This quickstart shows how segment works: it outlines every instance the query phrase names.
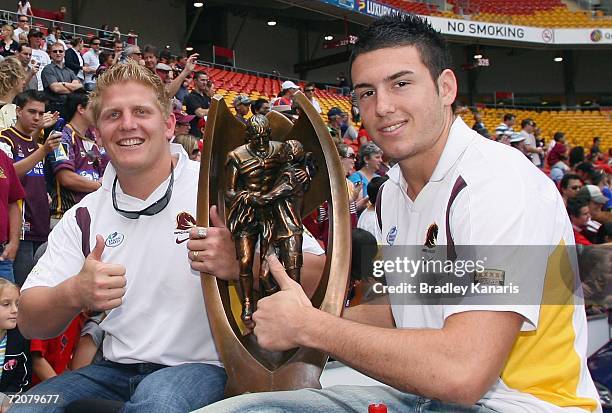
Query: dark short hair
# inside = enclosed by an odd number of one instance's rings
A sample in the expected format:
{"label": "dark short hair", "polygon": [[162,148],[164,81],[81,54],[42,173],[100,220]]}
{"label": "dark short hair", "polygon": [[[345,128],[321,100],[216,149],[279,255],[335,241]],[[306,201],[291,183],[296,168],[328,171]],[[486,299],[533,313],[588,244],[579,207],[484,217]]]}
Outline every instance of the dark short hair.
{"label": "dark short hair", "polygon": [[100,38],[96,36],[94,36],[89,39],[89,43],[91,46],[91,43],[97,40],[100,40]]}
{"label": "dark short hair", "polygon": [[112,53],[107,51],[101,51],[99,55],[99,61],[100,65],[104,64],[106,60],[110,57],[112,57]]}
{"label": "dark short hair", "polygon": [[575,174],[565,174],[561,180],[560,185],[561,188],[563,189],[567,189],[570,180],[581,180],[579,176]]}
{"label": "dark short hair", "polygon": [[316,88],[316,87],[315,83],[309,82],[304,85],[304,89],[309,88],[309,87]]}
{"label": "dark short hair", "polygon": [[20,43],[17,48],[17,52],[20,53],[22,52],[24,47],[26,47],[30,48],[32,47],[28,45],[30,44],[22,44]]}
{"label": "dark short hair", "polygon": [[203,71],[199,71],[194,73],[193,78],[194,80],[198,80],[199,77],[203,75],[207,75],[205,76],[209,77],[207,73]]}
{"label": "dark short hair", "polygon": [[82,90],[70,93],[67,97],[65,107],[65,115],[68,121],[72,119],[77,111],[79,104],[84,108],[86,108],[89,102],[89,97],[88,93]]}
{"label": "dark short hair", "polygon": [[21,93],[16,96],[14,101],[15,105],[23,109],[28,103],[32,101],[41,102],[45,104],[49,101],[48,100],[44,92],[30,89],[25,91]]}
{"label": "dark short hair", "polygon": [[575,198],[570,198],[567,203],[567,208],[566,208],[569,216],[578,217],[580,216],[580,211],[583,207],[588,206],[588,200],[582,197],[573,197]]}
{"label": "dark short hair", "polygon": [[565,136],[566,135],[562,132],[558,131],[553,135],[553,139],[557,142],[564,138]]}
{"label": "dark short hair", "polygon": [[509,120],[513,120],[516,116],[513,114],[509,113],[504,115],[503,120],[504,122]]}
{"label": "dark short hair", "polygon": [[592,163],[588,162],[583,162],[578,165],[575,168],[576,171],[580,171],[586,174],[590,177],[594,174],[595,170]]}
{"label": "dark short hair", "polygon": [[375,204],[379,191],[380,187],[388,180],[388,176],[375,176],[368,184],[366,190],[368,196],[371,204]]}
{"label": "dark short hair", "polygon": [[143,54],[148,53],[152,54],[157,57],[158,55],[158,50],[154,45],[148,44],[144,46],[143,47],[142,52]]}
{"label": "dark short hair", "polygon": [[571,149],[569,153],[569,159],[570,167],[573,167],[578,164],[584,161],[585,159],[585,152],[584,147],[580,146],[576,146]]}
{"label": "dark short hair", "polygon": [[258,113],[259,109],[260,111],[261,109],[264,104],[270,102],[266,99],[262,98],[258,98],[258,99],[252,102],[251,105],[251,112],[254,114]]}
{"label": "dark short hair", "polygon": [[413,14],[400,15],[394,14],[384,16],[374,22],[362,31],[353,49],[348,68],[351,69],[356,58],[362,54],[385,48],[393,48],[405,46],[414,46],[417,50],[422,61],[429,71],[437,91],[437,80],[443,71],[447,69],[452,69],[452,60],[447,43],[441,33],[437,31],[425,20]]}
{"label": "dark short hair", "polygon": [[595,143],[599,141],[601,141],[601,137],[594,137],[593,139],[593,143]]}
{"label": "dark short hair", "polygon": [[525,128],[527,126],[534,126],[534,128],[536,124],[535,123],[532,118],[526,118],[528,119],[524,119],[521,123],[521,128]]}

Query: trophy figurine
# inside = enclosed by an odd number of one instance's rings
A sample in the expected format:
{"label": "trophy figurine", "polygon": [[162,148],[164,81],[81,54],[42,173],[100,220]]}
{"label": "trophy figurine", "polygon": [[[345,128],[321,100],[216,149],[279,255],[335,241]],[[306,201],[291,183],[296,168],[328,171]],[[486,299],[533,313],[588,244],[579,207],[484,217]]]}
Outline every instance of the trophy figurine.
{"label": "trophy figurine", "polygon": [[247,143],[238,147],[228,154],[226,165],[228,180],[226,199],[228,227],[235,241],[240,270],[239,281],[242,309],[241,318],[246,323],[250,322],[254,311],[255,301],[253,286],[253,266],[257,243],[259,242],[260,259],[259,284],[264,296],[270,294],[278,289],[273,280],[266,265],[262,265],[267,254],[277,248],[279,257],[291,277],[299,283],[299,273],[302,262],[302,248],[301,200],[310,180],[310,173],[305,163],[300,166],[298,158],[305,161],[303,146],[296,140],[286,142],[270,141],[271,131],[268,119],[262,115],[255,115],[248,120],[246,127]]}

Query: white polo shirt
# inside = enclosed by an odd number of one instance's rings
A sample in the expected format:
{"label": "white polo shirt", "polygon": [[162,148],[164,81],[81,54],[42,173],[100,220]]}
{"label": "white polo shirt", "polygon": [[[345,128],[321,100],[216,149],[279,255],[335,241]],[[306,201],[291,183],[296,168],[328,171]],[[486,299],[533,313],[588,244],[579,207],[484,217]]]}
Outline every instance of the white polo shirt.
{"label": "white polo shirt", "polygon": [[[491,305],[478,305],[469,300],[435,305],[425,304],[415,294],[390,294],[393,313],[398,328],[443,328],[447,316],[466,311],[513,311],[526,318],[520,333],[497,382],[479,403],[496,411],[549,412],[601,411],[596,390],[586,365],[586,317],[579,293],[573,294],[563,287],[562,276],[569,277],[572,284],[577,282],[576,256],[562,246],[574,244],[572,228],[561,197],[553,183],[521,153],[508,146],[486,139],[472,130],[458,117],[452,125],[447,143],[430,180],[413,202],[407,195],[407,185],[397,164],[388,173],[389,181],[384,184],[380,201],[382,228],[375,227],[384,258],[393,259],[401,248],[415,259],[437,257],[452,259],[457,251],[469,250],[473,257],[489,256],[484,269],[503,270],[502,283],[529,286],[528,299],[514,299],[511,294],[505,294]],[[386,278],[389,285],[399,285],[407,277],[398,273]],[[540,305],[543,301],[557,305]]]}

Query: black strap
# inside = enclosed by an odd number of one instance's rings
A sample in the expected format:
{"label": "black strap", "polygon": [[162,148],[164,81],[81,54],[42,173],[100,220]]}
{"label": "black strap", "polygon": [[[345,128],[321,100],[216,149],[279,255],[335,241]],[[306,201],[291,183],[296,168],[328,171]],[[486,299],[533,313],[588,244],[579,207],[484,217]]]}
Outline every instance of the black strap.
{"label": "black strap", "polygon": [[385,186],[384,182],[379,189],[375,203],[375,211],[377,219],[378,226],[380,231],[382,232],[382,216],[381,212],[382,196],[383,190]]}

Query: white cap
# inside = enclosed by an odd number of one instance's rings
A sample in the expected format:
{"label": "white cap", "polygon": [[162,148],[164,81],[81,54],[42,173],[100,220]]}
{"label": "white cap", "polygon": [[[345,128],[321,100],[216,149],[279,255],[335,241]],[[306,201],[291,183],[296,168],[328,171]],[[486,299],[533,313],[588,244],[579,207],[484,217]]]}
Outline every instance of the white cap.
{"label": "white cap", "polygon": [[281,90],[294,89],[299,89],[299,86],[298,86],[293,82],[289,80],[286,81],[281,84]]}

